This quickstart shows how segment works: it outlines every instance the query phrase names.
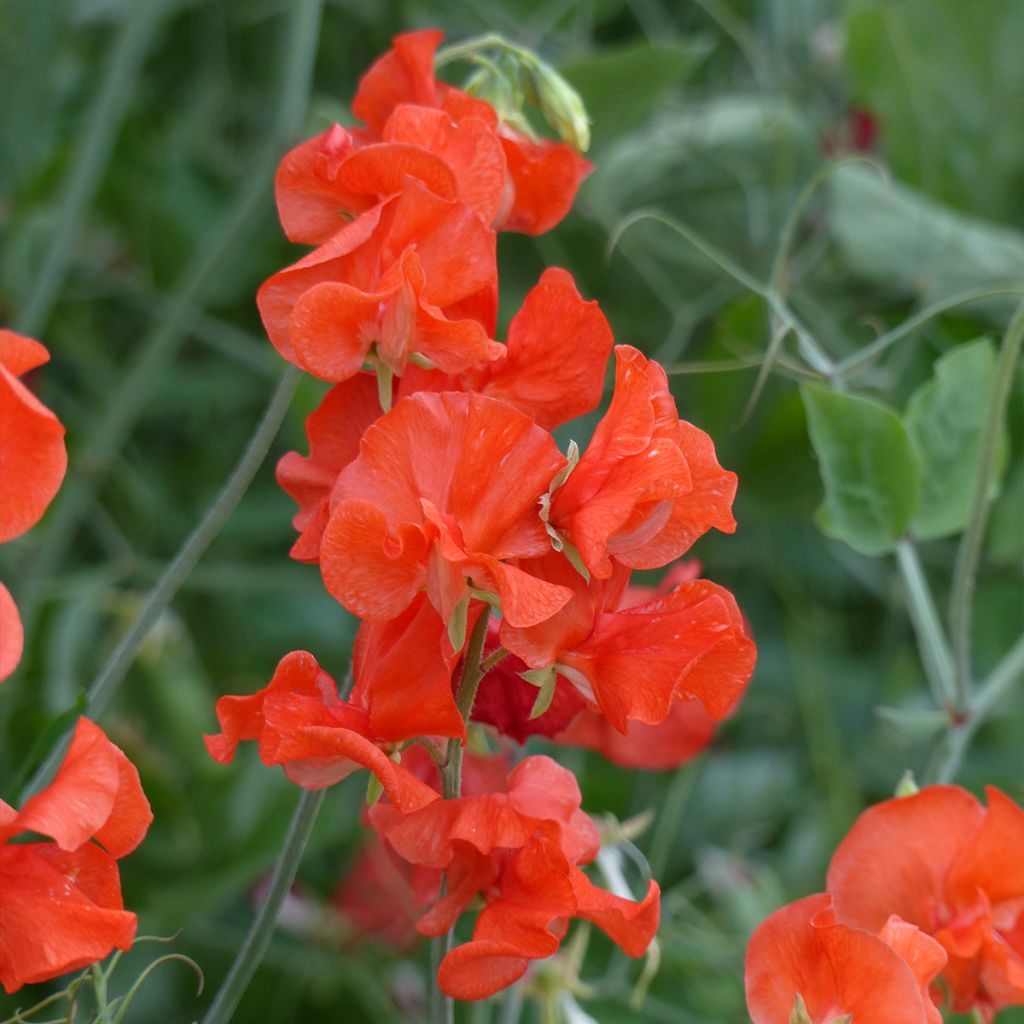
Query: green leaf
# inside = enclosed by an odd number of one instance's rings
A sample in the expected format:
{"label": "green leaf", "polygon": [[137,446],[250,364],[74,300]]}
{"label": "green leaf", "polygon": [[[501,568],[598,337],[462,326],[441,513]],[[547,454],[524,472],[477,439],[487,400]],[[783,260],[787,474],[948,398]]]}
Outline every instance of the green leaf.
{"label": "green leaf", "polygon": [[995,349],[990,341],[982,339],[953,349],[935,362],[934,377],[915,392],[908,403],[904,421],[921,457],[924,472],[920,503],[911,525],[915,538],[928,540],[959,533],[967,523],[977,467],[977,462],[995,363]]}
{"label": "green leaf", "polygon": [[802,391],[811,442],[818,457],[826,497],[815,518],[825,534],[840,539],[864,554],[879,555],[888,552],[907,529],[916,508],[921,487],[921,464],[907,431],[896,414],[875,401],[814,386],[804,386]]}

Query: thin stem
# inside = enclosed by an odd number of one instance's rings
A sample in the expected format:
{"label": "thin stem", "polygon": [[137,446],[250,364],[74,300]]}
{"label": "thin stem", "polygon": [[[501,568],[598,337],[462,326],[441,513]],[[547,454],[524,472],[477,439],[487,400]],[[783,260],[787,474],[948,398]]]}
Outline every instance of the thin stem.
{"label": "thin stem", "polygon": [[786,291],[786,272],[798,228],[802,220],[808,204],[818,189],[833,173],[851,164],[864,163],[876,170],[883,179],[888,179],[887,171],[879,162],[871,158],[862,156],[849,156],[821,167],[805,184],[797,196],[784,224],[773,262],[770,280],[772,289],[782,296]]}
{"label": "thin stem", "polygon": [[958,701],[965,698],[970,686],[970,639],[974,586],[991,503],[992,484],[997,468],[999,444],[1007,407],[1024,342],[1024,301],[1019,306],[1004,336],[993,378],[979,449],[968,521],[959,546],[954,567],[949,613],[950,630],[954,656]]}
{"label": "thin stem", "polygon": [[[133,662],[139,648],[188,575],[220,531],[238,504],[264,460],[281,424],[301,374],[297,367],[287,366],[244,452],[216,498],[152,589],[130,628],[117,645],[88,690],[84,713],[93,719],[102,713]],[[65,728],[64,738],[52,748],[51,752],[30,780],[27,791],[34,792],[51,776],[64,753],[67,733]]]}
{"label": "thin stem", "polygon": [[938,782],[950,782],[955,777],[976,733],[1011,689],[1024,675],[1024,637],[1020,637],[980,686],[970,703],[968,711],[962,720],[952,725],[945,739],[945,751],[938,756],[934,777]]}
{"label": "thin stem", "polygon": [[903,539],[896,544],[896,557],[904,585],[907,605],[914,628],[918,646],[925,672],[936,701],[940,707],[954,712],[958,707],[952,655],[915,547],[911,541]]}
{"label": "thin stem", "polygon": [[82,130],[63,190],[55,234],[35,275],[32,289],[17,321],[17,331],[34,336],[43,331],[59,294],[87,214],[106,168],[128,105],[137,95],[134,83],[166,5],[166,0],[138,0],[128,6],[106,67],[106,73]]}
{"label": "thin stem", "polygon": [[972,703],[972,720],[979,725],[986,718],[1024,673],[1024,637],[1020,637],[992,671],[984,683],[980,686]]}
{"label": "thin stem", "polygon": [[1019,296],[1024,294],[1024,285],[989,287],[972,289],[938,301],[929,305],[891,330],[879,336],[876,340],[839,362],[836,367],[836,376],[844,380],[864,368],[891,346],[911,332],[933,318],[949,310],[968,303],[994,297],[1007,296]]}
{"label": "thin stem", "polygon": [[30,582],[18,596],[25,632],[30,633],[40,600],[41,582],[54,573],[74,539],[76,528],[92,503],[93,495],[141,415],[146,411],[152,389],[162,378],[199,306],[201,296],[218,267],[230,260],[247,231],[257,224],[266,203],[266,192],[283,143],[302,127],[318,39],[322,0],[299,0],[288,7],[288,23],[284,38],[284,64],[279,102],[272,128],[246,173],[247,184],[225,214],[212,228],[204,244],[184,273],[153,327],[139,345],[139,354],[100,419],[83,441],[74,471],[69,475],[48,516],[41,543],[35,555]]}
{"label": "thin stem", "polygon": [[[468,726],[479,683],[484,673],[482,655],[487,635],[491,608],[486,603],[470,635],[463,657],[461,675],[456,696],[456,702],[460,715]],[[435,1024],[451,1024],[454,1020],[454,1001],[439,990],[437,979],[440,963],[454,945],[454,925],[445,935],[434,938],[431,952],[432,978],[431,1017]],[[440,767],[443,799],[457,799],[461,794],[462,740],[455,736],[448,741],[446,762]]]}
{"label": "thin stem", "polygon": [[325,790],[303,792],[294,813],[274,871],[269,892],[252,923],[227,976],[203,1019],[203,1024],[226,1024],[231,1018],[254,973],[262,960],[274,932],[281,907],[294,879],[303,853],[324,798]]}
{"label": "thin stem", "polygon": [[[774,288],[764,285],[706,239],[683,222],[654,210],[638,210],[622,220],[611,234],[606,247],[606,257],[610,256],[630,227],[644,220],[652,220],[671,229],[739,284],[764,299],[771,311],[784,327],[795,334],[802,356],[811,368],[826,377],[837,387],[836,365],[787,304],[784,298]],[[772,354],[770,350],[764,357],[768,361]]]}

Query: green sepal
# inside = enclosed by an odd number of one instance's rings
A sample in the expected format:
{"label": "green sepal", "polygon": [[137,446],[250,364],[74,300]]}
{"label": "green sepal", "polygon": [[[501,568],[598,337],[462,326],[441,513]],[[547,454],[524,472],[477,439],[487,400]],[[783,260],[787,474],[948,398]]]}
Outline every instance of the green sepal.
{"label": "green sepal", "polygon": [[453,649],[456,653],[461,651],[465,645],[468,621],[468,608],[470,596],[468,595],[456,605],[447,626],[448,637]]}
{"label": "green sepal", "polygon": [[383,785],[374,773],[370,773],[366,793],[366,802],[368,807],[374,806],[378,801],[383,793]]}

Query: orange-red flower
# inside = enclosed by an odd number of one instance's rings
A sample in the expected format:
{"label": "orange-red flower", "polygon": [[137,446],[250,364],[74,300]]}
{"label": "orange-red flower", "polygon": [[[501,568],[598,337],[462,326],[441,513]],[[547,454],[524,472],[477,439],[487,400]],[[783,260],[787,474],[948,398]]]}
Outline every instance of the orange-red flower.
{"label": "orange-red flower", "polygon": [[[454,376],[410,366],[397,387],[398,398],[422,391],[473,391],[507,402],[533,418],[539,426],[549,430],[593,409],[601,399],[605,366],[612,342],[611,330],[597,303],[581,299],[569,272],[549,267],[513,319],[500,357]],[[320,541],[329,516],[329,495],[342,469],[358,455],[360,439],[367,428],[382,415],[374,374],[361,372],[331,389],[305,423],[310,449],[308,457],[292,451],[279,460],[277,481],[300,505],[292,523],[301,533],[290,554],[299,561],[318,562],[320,554]]]}
{"label": "orange-red flower", "polygon": [[407,815],[384,803],[371,808],[370,820],[400,856],[411,863],[446,870],[446,893],[416,925],[424,935],[443,935],[478,894],[487,902],[475,923],[472,940],[457,947],[444,958],[438,975],[441,989],[457,999],[484,999],[523,976],[530,960],[546,957],[557,951],[566,918],[581,917],[598,925],[631,956],[641,956],[653,937],[658,923],[659,889],[652,880],[643,902],[635,903],[596,888],[578,867],[596,857],[600,843],[595,827],[580,809],[580,791],[573,775],[546,757],[528,757],[511,772],[504,791],[449,800],[438,799]]}
{"label": "orange-red flower", "polygon": [[318,245],[328,240],[344,224],[343,216],[358,215],[400,191],[406,177],[415,178],[440,198],[462,201],[488,227],[495,221],[504,197],[507,170],[504,149],[491,123],[471,114],[455,121],[446,110],[408,104],[396,105],[384,126],[379,141],[365,142],[338,125],[292,149],[282,160],[275,181],[278,212],[286,234],[294,242]]}
{"label": "orange-red flower", "polygon": [[[485,124],[499,140],[505,157],[505,175],[501,203],[492,222],[495,228],[538,235],[555,226],[568,213],[583,178],[594,168],[570,146],[543,140],[535,142],[505,124],[500,124],[492,106],[434,78],[433,57],[444,35],[434,29],[400,35],[393,40],[394,48],[376,61],[362,79],[351,109],[366,125],[368,137],[383,137],[401,105],[440,108],[458,128],[471,119]],[[493,168],[493,157],[487,150],[487,169]]]}
{"label": "orange-red flower", "polygon": [[826,882],[842,920],[876,931],[892,913],[936,937],[950,958],[943,975],[958,1013],[976,1008],[987,1021],[1003,1006],[1024,1004],[1024,811],[996,788],[987,787],[988,809],[981,806],[972,794],[954,785],[929,786],[912,795],[889,800],[865,810],[834,854]]}
{"label": "orange-red flower", "polygon": [[424,357],[445,372],[457,373],[477,363],[500,356],[503,349],[489,338],[494,328],[497,298],[494,235],[465,204],[438,197],[413,178],[406,177],[400,193],[340,228],[326,243],[293,265],[274,275],[260,287],[257,300],[268,336],[283,357],[324,380],[341,381],[355,375],[368,361],[375,361],[397,374],[403,373],[411,356]]}
{"label": "orange-red flower", "polygon": [[596,301],[583,301],[570,274],[561,268],[547,268],[509,325],[507,342],[498,358],[471,367],[456,377],[412,367],[399,383],[398,394],[403,397],[421,390],[441,391],[458,390],[477,392],[504,401],[531,416],[542,427],[549,430],[595,409],[603,393],[605,368],[613,340],[610,326]]}
{"label": "orange-red flower", "polygon": [[502,623],[501,643],[534,669],[549,669],[568,680],[619,732],[626,733],[630,720],[656,725],[665,721],[676,701],[695,696],[714,719],[720,720],[734,707],[752,672],[757,652],[734,600],[727,590],[703,579],[683,583],[668,594],[635,606],[623,601],[629,571],[617,564],[609,578],[585,582],[566,560],[554,555],[521,564],[525,571],[572,589],[573,597],[557,615],[528,628]]}
{"label": "orange-red flower", "polygon": [[364,619],[381,620],[398,617],[423,589],[447,625],[457,607],[470,597],[470,586],[498,596],[505,622],[529,626],[549,617],[567,602],[572,593],[564,586],[534,577],[513,564],[514,560],[535,557],[551,547],[537,503],[565,462],[550,435],[509,405],[477,394],[419,393],[403,400],[365,432],[358,457],[341,472],[331,497],[331,516],[322,539],[320,564],[327,589],[348,609]]}
{"label": "orange-red flower", "polygon": [[851,1020],[857,1024],[941,1024],[941,1016],[927,994],[929,984],[946,960],[941,946],[919,930],[896,919],[886,919],[881,935],[838,921],[828,894],[819,894],[796,901],[771,915],[756,929],[748,945],[746,961],[746,994],[748,1010],[754,1024],[834,1024]]}
{"label": "orange-red flower", "polygon": [[277,463],[277,482],[300,505],[292,524],[301,533],[289,553],[298,561],[315,562],[319,560],[321,538],[329,516],[330,493],[342,469],[357,457],[361,438],[366,429],[382,415],[375,376],[371,373],[361,372],[332,388],[325,396],[318,409],[308,416],[305,424],[310,450],[309,456],[302,456],[297,452],[289,452]]}
{"label": "orange-red flower", "polygon": [[[84,967],[106,956],[115,947],[125,950],[131,946],[136,930],[136,915],[123,909],[117,860],[130,852],[141,842],[153,818],[136,770],[124,754],[91,721],[80,717],[67,754],[51,785],[27,801],[19,813],[0,800],[0,980],[7,992]],[[8,843],[9,838],[33,832],[50,837],[54,842]]]}
{"label": "orange-red flower", "polygon": [[[452,671],[460,655],[451,644],[445,624],[424,593],[417,596],[406,610],[393,619],[362,622],[357,634],[353,654],[354,685],[351,702],[367,708],[369,727],[376,739],[394,742],[425,736],[466,737],[465,725],[456,705],[452,689]],[[471,630],[484,606],[474,601],[467,611],[467,630]]]}
{"label": "orange-red flower", "polygon": [[374,774],[396,807],[412,810],[436,798],[436,793],[390,757],[382,748],[389,745],[373,734],[367,709],[340,699],[334,679],[321,669],[314,656],[301,650],[284,656],[267,687],[250,696],[225,696],[218,699],[216,711],[222,733],[204,737],[208,753],[221,764],[231,763],[239,742],[257,740],[262,763],[282,766],[290,780],[305,788],[314,790],[333,785],[363,766]]}
{"label": "orange-red flower", "polygon": [[612,559],[636,569],[658,568],[679,557],[711,527],[730,533],[736,528],[730,509],[736,488],[736,475],[719,467],[710,437],[678,416],[663,368],[630,346],[616,346],[616,381],[612,402],[575,470],[553,496],[550,523],[577,548],[590,573],[604,579],[612,573]]}

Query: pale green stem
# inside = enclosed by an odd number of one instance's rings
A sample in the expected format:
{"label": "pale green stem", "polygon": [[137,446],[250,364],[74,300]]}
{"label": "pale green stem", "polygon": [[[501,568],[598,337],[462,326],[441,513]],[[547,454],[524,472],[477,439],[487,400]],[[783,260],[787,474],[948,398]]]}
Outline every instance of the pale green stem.
{"label": "pale green stem", "polygon": [[106,66],[106,73],[83,127],[70,168],[57,215],[57,229],[44,258],[35,273],[33,286],[17,321],[17,331],[34,336],[43,331],[59,294],[87,214],[108,163],[121,124],[128,106],[137,95],[135,81],[165,7],[167,0],[136,0],[124,8],[126,12]]}
{"label": "pale green stem", "polygon": [[[219,494],[149,593],[141,609],[89,688],[84,715],[95,719],[102,713],[133,662],[140,646],[200,558],[218,534],[238,504],[264,460],[282,422],[301,374],[297,367],[287,366],[243,454]],[[35,772],[27,787],[27,794],[37,791],[54,773],[66,747],[66,737],[55,744],[47,758]]]}
{"label": "pale green stem", "polygon": [[1024,303],[1021,303],[1009,325],[1003,339],[994,374],[979,450],[968,521],[962,537],[954,567],[950,601],[949,619],[956,674],[957,700],[962,704],[968,693],[971,681],[970,647],[974,586],[991,504],[992,484],[997,468],[999,444],[1014,379],[1018,369],[1024,337]]}
{"label": "pale green stem", "polygon": [[267,898],[259,910],[237,954],[228,974],[203,1018],[203,1024],[228,1024],[253,975],[261,962],[273,935],[281,907],[292,885],[303,853],[324,798],[325,790],[303,792],[292,818],[284,843],[275,868]]}
{"label": "pale green stem", "polygon": [[906,600],[925,672],[937,704],[954,712],[957,698],[952,655],[915,547],[911,541],[903,539],[896,544],[896,558],[904,585]]}
{"label": "pale green stem", "polygon": [[946,738],[945,752],[940,756],[935,774],[936,781],[949,782],[953,780],[977,731],[1016,683],[1024,676],[1024,637],[1021,637],[1013,646],[979,687],[969,704],[965,719],[951,728]]}

